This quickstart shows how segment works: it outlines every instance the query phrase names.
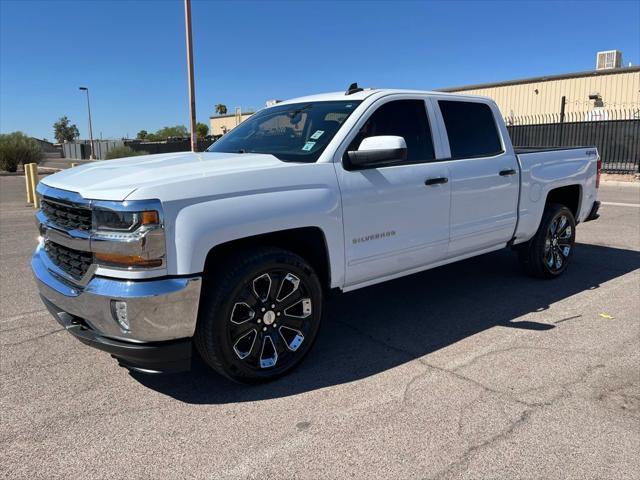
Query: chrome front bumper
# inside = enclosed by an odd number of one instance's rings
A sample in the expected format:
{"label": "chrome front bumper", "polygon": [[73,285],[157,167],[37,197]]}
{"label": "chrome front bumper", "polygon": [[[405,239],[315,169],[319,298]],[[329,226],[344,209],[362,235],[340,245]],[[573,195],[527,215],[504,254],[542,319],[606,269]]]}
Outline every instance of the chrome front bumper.
{"label": "chrome front bumper", "polygon": [[[40,294],[60,311],[84,321],[96,334],[104,337],[136,343],[145,342],[158,342],[192,337],[195,331],[200,293],[201,278],[197,276],[185,278],[168,278],[141,280],[125,280],[94,276],[85,285],[77,285],[60,275],[56,266],[52,264],[42,246],[40,244],[32,256],[32,268]],[[123,330],[115,319],[112,310],[112,301],[126,301],[130,330]]]}

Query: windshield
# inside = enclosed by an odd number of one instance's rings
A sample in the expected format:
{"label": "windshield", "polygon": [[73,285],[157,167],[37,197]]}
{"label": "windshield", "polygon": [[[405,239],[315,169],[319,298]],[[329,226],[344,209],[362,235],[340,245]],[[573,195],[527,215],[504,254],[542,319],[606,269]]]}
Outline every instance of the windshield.
{"label": "windshield", "polygon": [[304,162],[315,162],[347,118],[360,102],[356,101],[328,101],[278,105],[261,111],[253,115],[210,146],[206,151],[213,152],[236,153],[258,153],[271,154],[283,161]]}

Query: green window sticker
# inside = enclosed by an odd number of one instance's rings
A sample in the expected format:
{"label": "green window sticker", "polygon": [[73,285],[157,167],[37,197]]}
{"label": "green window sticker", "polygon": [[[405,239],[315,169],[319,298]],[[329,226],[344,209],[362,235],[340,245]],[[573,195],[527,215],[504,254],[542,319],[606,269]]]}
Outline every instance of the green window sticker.
{"label": "green window sticker", "polygon": [[302,148],[303,151],[309,151],[313,148],[316,143],[317,142],[306,142],[304,146]]}
{"label": "green window sticker", "polygon": [[309,138],[312,140],[316,140],[320,138],[324,133],[324,131],[322,130],[318,130]]}

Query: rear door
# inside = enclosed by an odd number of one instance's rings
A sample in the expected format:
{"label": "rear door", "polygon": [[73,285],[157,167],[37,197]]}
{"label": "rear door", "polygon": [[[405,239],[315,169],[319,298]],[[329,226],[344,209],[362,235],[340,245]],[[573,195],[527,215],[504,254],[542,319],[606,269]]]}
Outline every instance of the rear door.
{"label": "rear door", "polygon": [[496,106],[481,99],[463,99],[445,96],[432,98],[445,130],[441,138],[449,152],[449,159],[445,162],[449,165],[451,186],[450,242],[448,256],[452,257],[491,248],[509,241],[512,237],[516,225],[519,188],[519,167],[506,132],[501,130],[495,116],[499,114]]}

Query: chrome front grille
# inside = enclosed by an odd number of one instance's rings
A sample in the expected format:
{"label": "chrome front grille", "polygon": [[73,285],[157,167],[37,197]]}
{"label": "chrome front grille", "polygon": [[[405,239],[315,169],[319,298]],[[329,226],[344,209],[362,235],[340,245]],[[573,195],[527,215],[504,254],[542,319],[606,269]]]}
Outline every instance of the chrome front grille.
{"label": "chrome front grille", "polygon": [[[39,182],[37,192],[41,199],[41,209],[36,212],[35,218],[40,237],[41,258],[50,272],[72,284],[83,287],[93,281],[95,273],[102,268],[122,271],[124,276],[128,276],[123,272],[134,269],[127,264],[110,263],[98,264],[95,257],[99,254],[107,254],[128,257],[140,257],[151,261],[139,265],[139,270],[151,271],[165,266],[165,233],[162,224],[162,207],[159,200],[135,200],[128,202],[87,199],[78,193],[55,188]],[[139,212],[140,211],[155,211],[159,213],[160,221],[158,225],[145,225],[127,234],[103,230],[94,231],[92,223],[92,213],[93,209],[103,210]]]}
{"label": "chrome front grille", "polygon": [[87,272],[93,261],[93,257],[92,253],[68,248],[54,242],[47,240],[44,245],[47,255],[52,262],[66,273],[77,279],[81,279]]}
{"label": "chrome front grille", "polygon": [[91,209],[73,206],[51,201],[44,197],[41,202],[41,207],[42,211],[50,222],[64,230],[78,230],[87,232],[91,230],[92,224]]}

